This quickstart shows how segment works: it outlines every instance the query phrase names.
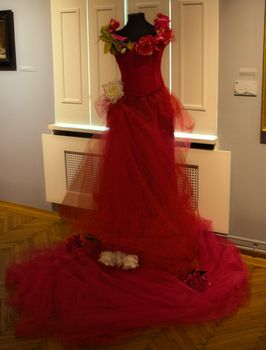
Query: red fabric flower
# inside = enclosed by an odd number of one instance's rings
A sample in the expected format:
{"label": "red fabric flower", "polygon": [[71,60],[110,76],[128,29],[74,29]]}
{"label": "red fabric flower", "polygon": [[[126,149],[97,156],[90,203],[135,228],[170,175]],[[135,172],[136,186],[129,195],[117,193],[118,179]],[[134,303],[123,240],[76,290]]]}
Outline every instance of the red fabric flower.
{"label": "red fabric flower", "polygon": [[119,28],[120,24],[119,22],[114,19],[110,19],[109,25],[110,27],[110,32],[112,32]]}
{"label": "red fabric flower", "polygon": [[169,43],[173,36],[172,30],[169,27],[169,21],[170,23],[169,17],[160,13],[159,13],[154,21],[155,28],[157,33],[156,36],[148,35],[141,38],[139,40],[135,47],[136,52],[142,55],[152,55],[155,50],[160,51]]}
{"label": "red fabric flower", "polygon": [[154,46],[155,50],[160,51],[166,46],[166,44],[163,36],[156,36],[154,40]]}
{"label": "red fabric flower", "polygon": [[208,286],[212,285],[208,282],[207,274],[206,276],[206,271],[200,270],[193,270],[187,277],[184,281],[186,284],[200,293],[206,291],[208,287]]}
{"label": "red fabric flower", "polygon": [[157,17],[154,21],[154,25],[156,30],[160,29],[161,28],[168,28],[169,26],[170,21],[168,16],[161,14],[163,13],[159,13],[158,12]]}
{"label": "red fabric flower", "polygon": [[173,36],[173,33],[171,29],[169,28],[161,28],[158,32],[157,36],[163,38],[163,40],[166,46],[169,42],[170,42]]}
{"label": "red fabric flower", "polygon": [[138,43],[135,45],[135,49],[137,53],[147,56],[148,55],[152,55],[152,54],[154,50],[154,43],[153,45],[154,39],[155,37],[151,35],[147,35],[139,39]]}
{"label": "red fabric flower", "polygon": [[69,253],[78,248],[82,248],[83,247],[83,243],[79,234],[75,235],[73,235],[67,239],[66,245],[66,249],[68,253]]}
{"label": "red fabric flower", "polygon": [[86,236],[86,240],[78,234],[70,236],[67,240],[65,245],[67,253],[71,254],[74,259],[78,261],[80,261],[85,258],[85,260],[88,256],[93,257],[97,260],[97,258],[99,254],[99,249],[101,249],[100,245],[98,240],[92,236]]}

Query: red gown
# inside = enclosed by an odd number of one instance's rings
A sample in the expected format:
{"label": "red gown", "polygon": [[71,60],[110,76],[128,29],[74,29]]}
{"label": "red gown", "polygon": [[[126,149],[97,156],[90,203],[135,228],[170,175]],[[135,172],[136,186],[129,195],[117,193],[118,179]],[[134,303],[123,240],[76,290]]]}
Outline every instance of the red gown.
{"label": "red gown", "polygon": [[[176,145],[173,134],[175,126],[181,130],[192,130],[193,123],[176,98],[171,95],[164,84],[160,69],[162,50],[156,50],[150,55],[142,55],[133,50],[115,56],[120,69],[124,88],[124,96],[108,108],[107,123],[109,130],[104,137],[104,160],[94,192],[94,207],[83,203],[78,209],[62,206],[61,215],[70,220],[75,234],[79,234],[52,248],[38,252],[31,252],[23,263],[9,265],[5,283],[12,289],[7,302],[19,311],[20,316],[16,329],[17,336],[40,337],[53,337],[67,344],[108,344],[124,340],[133,333],[152,327],[186,324],[214,320],[232,315],[247,300],[249,292],[249,275],[237,248],[231,243],[214,235],[208,222],[202,219],[193,209],[191,187],[184,171],[186,144]],[[98,261],[100,252],[105,250],[119,250],[128,254],[138,254],[140,267],[130,270],[105,266]],[[85,173],[88,165],[85,161],[79,171]],[[94,236],[95,240],[83,239],[88,234]],[[81,192],[86,193],[86,186],[82,185]],[[193,269],[200,272],[191,273]]]}

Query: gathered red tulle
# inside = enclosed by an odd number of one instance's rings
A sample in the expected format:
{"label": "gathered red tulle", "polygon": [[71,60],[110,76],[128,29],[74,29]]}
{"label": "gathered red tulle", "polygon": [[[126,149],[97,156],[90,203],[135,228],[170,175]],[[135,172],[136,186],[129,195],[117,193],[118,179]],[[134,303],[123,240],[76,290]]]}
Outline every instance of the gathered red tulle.
{"label": "gathered red tulle", "polygon": [[[129,339],[131,335],[151,327],[186,324],[214,320],[232,315],[247,301],[249,293],[249,276],[236,247],[224,239],[216,237],[211,231],[210,223],[202,219],[195,210],[191,187],[185,172],[185,156],[188,145],[186,139],[177,146],[173,135],[174,129],[191,131],[194,123],[176,98],[171,95],[163,83],[160,70],[162,51],[149,56],[143,56],[131,51],[116,57],[124,84],[124,96],[116,103],[109,106],[107,118],[108,132],[99,140],[92,139],[88,144],[87,153],[93,155],[94,143],[101,143],[102,151],[99,172],[93,188],[85,180],[90,164],[90,156],[84,159],[60,209],[61,217],[71,225],[75,237],[50,249],[30,253],[23,263],[9,265],[5,282],[11,290],[8,302],[19,311],[20,316],[16,331],[17,335],[35,337],[51,336],[67,344],[108,344]],[[133,270],[126,270],[105,266],[98,261],[99,255],[104,250],[118,251],[139,256],[139,267]]]}
{"label": "gathered red tulle", "polygon": [[[119,62],[125,87],[125,94],[119,102],[109,107],[107,124],[109,131],[104,138],[103,154],[104,161],[99,172],[99,178],[92,197],[87,196],[90,189],[80,179],[85,179],[90,159],[86,159],[79,169],[79,185],[74,181],[72,186],[82,194],[77,209],[61,206],[61,215],[68,221],[74,213],[73,228],[74,232],[96,236],[107,250],[120,250],[129,254],[137,254],[145,266],[168,270],[183,275],[192,269],[196,261],[198,245],[196,237],[199,220],[193,208],[191,187],[185,172],[185,155],[188,145],[185,139],[180,147],[175,147],[174,126],[181,130],[192,131],[193,121],[175,97],[171,95],[163,83],[160,71],[161,51],[151,57],[144,57],[130,52],[121,57]],[[72,195],[71,190],[64,201],[70,204]],[[140,91],[139,80],[143,81],[142,88],[146,83],[145,90]],[[127,67],[137,67],[128,75]],[[178,253],[174,250],[173,246],[178,247]]]}

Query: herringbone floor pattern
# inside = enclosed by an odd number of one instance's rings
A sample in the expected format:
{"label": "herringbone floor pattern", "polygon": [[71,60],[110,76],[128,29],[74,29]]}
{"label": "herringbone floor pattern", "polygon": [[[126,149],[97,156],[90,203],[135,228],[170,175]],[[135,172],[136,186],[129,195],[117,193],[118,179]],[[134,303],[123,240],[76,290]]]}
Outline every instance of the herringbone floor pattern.
{"label": "herringbone floor pattern", "polygon": [[[174,327],[163,329],[156,329],[147,332],[126,344],[107,348],[91,347],[80,347],[79,350],[188,350],[266,350],[266,260],[249,257],[245,257],[252,275],[252,292],[250,305],[244,308],[235,316],[229,319],[202,325],[196,325],[184,328]],[[25,208],[0,202],[0,350],[69,350],[52,340],[44,340],[16,339],[13,334],[13,328],[16,316],[13,311],[6,306],[4,301],[6,294],[3,281],[6,267],[11,258],[19,252],[36,245],[51,245],[65,236],[66,231],[56,215],[29,208]]]}

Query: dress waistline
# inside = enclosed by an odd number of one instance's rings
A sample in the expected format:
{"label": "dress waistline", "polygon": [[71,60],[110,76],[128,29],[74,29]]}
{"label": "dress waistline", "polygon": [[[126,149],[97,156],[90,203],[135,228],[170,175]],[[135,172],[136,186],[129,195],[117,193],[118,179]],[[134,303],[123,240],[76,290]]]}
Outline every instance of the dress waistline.
{"label": "dress waistline", "polygon": [[124,96],[128,96],[143,97],[151,95],[156,93],[164,89],[165,87],[165,86],[163,83],[160,87],[148,92],[149,93],[143,93],[141,94],[136,92],[136,93],[128,91],[126,90],[128,89],[124,88]]}

